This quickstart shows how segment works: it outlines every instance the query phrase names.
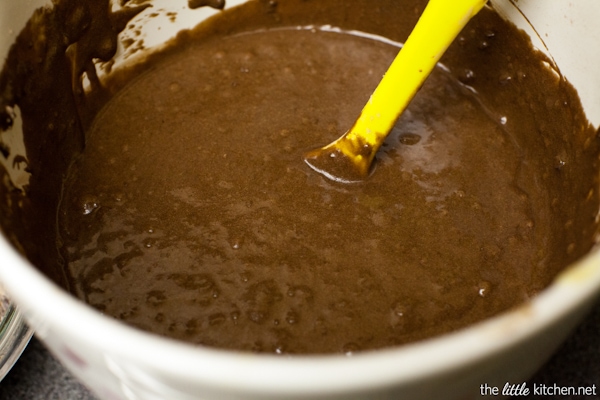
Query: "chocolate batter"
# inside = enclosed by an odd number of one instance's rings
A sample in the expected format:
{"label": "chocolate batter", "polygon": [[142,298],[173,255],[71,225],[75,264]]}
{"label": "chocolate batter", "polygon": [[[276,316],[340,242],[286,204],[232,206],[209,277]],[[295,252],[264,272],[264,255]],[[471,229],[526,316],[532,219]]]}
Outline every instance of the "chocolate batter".
{"label": "chocolate batter", "polygon": [[[573,89],[546,66],[548,61],[532,49],[526,37],[487,8],[470,23],[411,104],[378,155],[372,177],[358,184],[334,183],[313,172],[301,159],[306,151],[334,139],[350,127],[399,48],[388,41],[357,35],[354,29],[404,41],[424,5],[422,1],[357,1],[351,8],[339,0],[317,2],[290,0],[277,3],[257,1],[221,14],[206,26],[179,36],[167,50],[138,67],[116,75],[87,95],[69,87],[80,98],[77,107],[87,143],[68,169],[54,171],[65,176],[58,213],[56,269],[65,270],[64,285],[95,308],[135,326],[177,339],[223,348],[282,354],[352,352],[402,344],[459,329],[522,303],[547,286],[556,273],[589,250],[593,243],[598,209],[596,132],[587,123]],[[94,110],[110,97],[99,113]],[[2,224],[10,230],[13,219]]]}

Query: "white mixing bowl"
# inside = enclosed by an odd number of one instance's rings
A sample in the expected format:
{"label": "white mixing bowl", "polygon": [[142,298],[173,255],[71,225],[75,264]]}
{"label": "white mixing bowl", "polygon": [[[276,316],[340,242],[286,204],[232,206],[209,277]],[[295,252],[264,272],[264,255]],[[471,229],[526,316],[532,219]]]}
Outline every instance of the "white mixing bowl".
{"label": "white mixing bowl", "polygon": [[[455,333],[398,348],[367,352],[349,357],[340,355],[324,356],[283,357],[232,352],[193,346],[139,331],[105,316],[79,301],[54,284],[26,261],[4,238],[0,236],[0,278],[38,336],[68,369],[102,399],[350,399],[448,399],[476,397],[482,384],[501,387],[507,382],[522,383],[542,365],[588,311],[600,291],[600,253],[594,251],[569,268],[535,299],[517,309]],[[596,69],[600,62],[598,49],[600,4],[595,0],[521,0],[517,2],[498,0],[491,3],[507,18],[528,32],[536,46],[550,55],[562,73],[577,89],[589,119],[596,128],[600,122],[600,96],[595,95],[594,88],[600,88],[600,74]],[[16,36],[36,8],[51,2],[42,0],[5,0],[0,3],[0,56],[5,57]],[[145,43],[147,48],[157,45],[181,28],[194,25],[216,11],[205,7],[179,15],[175,23],[158,17],[147,24]],[[180,0],[154,1],[153,11],[160,9],[182,11],[187,3]],[[228,1],[229,8],[245,1]],[[164,20],[164,29],[155,29]]]}

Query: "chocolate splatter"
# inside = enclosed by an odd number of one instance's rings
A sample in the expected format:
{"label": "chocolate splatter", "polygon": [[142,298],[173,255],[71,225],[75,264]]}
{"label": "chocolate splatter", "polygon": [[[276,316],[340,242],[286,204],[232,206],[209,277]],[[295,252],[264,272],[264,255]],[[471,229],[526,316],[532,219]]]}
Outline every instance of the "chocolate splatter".
{"label": "chocolate splatter", "polygon": [[190,9],[194,9],[202,7],[207,6],[217,9],[223,9],[225,6],[225,0],[188,0],[188,6]]}
{"label": "chocolate splatter", "polygon": [[118,35],[126,26],[129,21],[151,4],[146,4],[128,7],[126,6],[117,11],[109,11],[109,0],[103,0],[84,3],[77,3],[77,17],[80,23],[85,23],[85,30],[79,39],[67,50],[73,62],[73,88],[77,94],[83,94],[82,77],[85,72],[93,90],[98,88],[100,84],[95,68],[94,59],[106,62],[112,59],[117,52]]}
{"label": "chocolate splatter", "polygon": [[[11,155],[11,149],[2,139],[2,134],[12,127],[16,117],[15,108],[20,109],[26,155],[14,159],[19,166],[25,162],[31,177],[25,193],[12,186],[10,179],[3,179],[4,184],[0,189],[3,195],[0,205],[0,223],[10,240],[27,255],[30,260],[55,281],[68,287],[68,282],[57,262],[61,258],[56,249],[56,221],[55,212],[60,196],[60,184],[65,170],[75,155],[84,148],[84,130],[79,115],[79,106],[73,90],[73,82],[79,82],[76,91],[80,92],[81,73],[86,72],[91,83],[97,85],[93,59],[108,60],[115,54],[118,34],[130,19],[149,5],[126,7],[114,12],[110,11],[110,0],[77,1],[73,0],[55,0],[52,7],[43,7],[36,9],[10,49],[0,76],[0,152],[5,159]],[[8,173],[0,167],[0,172],[4,177]],[[32,236],[40,239],[35,241],[29,240]]]}

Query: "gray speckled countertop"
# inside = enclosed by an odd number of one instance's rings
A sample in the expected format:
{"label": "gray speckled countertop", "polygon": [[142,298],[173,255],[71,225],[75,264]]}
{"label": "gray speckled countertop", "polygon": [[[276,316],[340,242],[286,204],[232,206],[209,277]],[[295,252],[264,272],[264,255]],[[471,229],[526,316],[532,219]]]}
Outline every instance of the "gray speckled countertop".
{"label": "gray speckled countertop", "polygon": [[0,384],[0,399],[5,400],[95,400],[95,398],[86,388],[73,378],[71,374],[62,367],[44,347],[34,336],[18,361]]}
{"label": "gray speckled countertop", "polygon": [[[600,304],[599,302],[582,324],[544,367],[531,380],[528,384],[530,388],[534,383],[539,384],[566,386],[597,386],[596,395],[580,397],[556,396],[535,396],[531,394],[525,397],[515,397],[515,399],[580,399],[591,400],[600,399]],[[39,341],[34,337],[15,366],[0,384],[0,400],[95,400],[94,396],[79,383],[53,358]]]}

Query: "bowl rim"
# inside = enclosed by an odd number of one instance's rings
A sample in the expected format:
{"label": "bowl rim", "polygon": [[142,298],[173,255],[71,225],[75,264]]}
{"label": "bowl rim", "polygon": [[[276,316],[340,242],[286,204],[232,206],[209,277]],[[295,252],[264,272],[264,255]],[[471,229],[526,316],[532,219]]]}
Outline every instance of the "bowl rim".
{"label": "bowl rim", "polygon": [[181,379],[204,383],[213,387],[270,392],[323,393],[341,390],[354,391],[375,385],[384,386],[418,380],[467,365],[505,350],[543,330],[586,304],[591,304],[600,292],[600,252],[596,248],[558,275],[554,281],[536,297],[514,309],[457,331],[422,341],[393,348],[361,352],[349,357],[345,355],[303,355],[290,357],[230,351],[189,344],[143,331],[112,319],[72,296],[47,278],[18,253],[2,235],[0,239],[0,253],[6,264],[0,271],[0,279],[42,340],[48,328],[73,335],[80,341],[85,342],[120,362],[133,366],[139,363],[154,371]]}

